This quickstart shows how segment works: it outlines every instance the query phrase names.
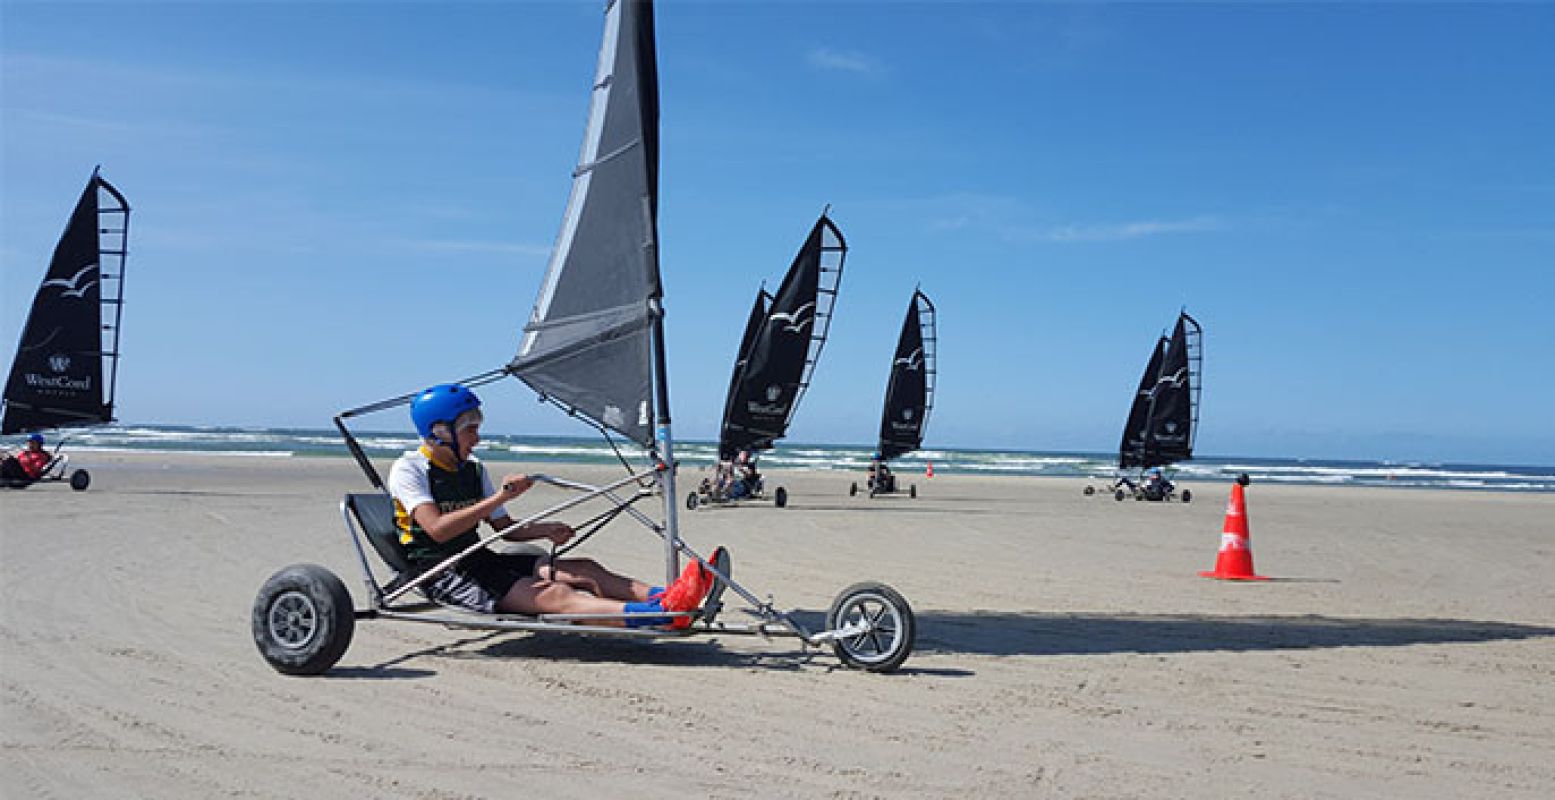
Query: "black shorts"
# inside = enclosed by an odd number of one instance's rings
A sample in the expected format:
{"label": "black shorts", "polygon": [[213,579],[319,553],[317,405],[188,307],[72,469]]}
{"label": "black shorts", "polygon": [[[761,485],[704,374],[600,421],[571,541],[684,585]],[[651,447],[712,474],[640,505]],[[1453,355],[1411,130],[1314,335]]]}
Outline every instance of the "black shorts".
{"label": "black shorts", "polygon": [[519,580],[534,577],[539,556],[527,554],[501,554],[482,549],[472,554],[448,571],[433,580],[423,588],[424,593],[431,601],[484,613],[495,613],[497,604]]}

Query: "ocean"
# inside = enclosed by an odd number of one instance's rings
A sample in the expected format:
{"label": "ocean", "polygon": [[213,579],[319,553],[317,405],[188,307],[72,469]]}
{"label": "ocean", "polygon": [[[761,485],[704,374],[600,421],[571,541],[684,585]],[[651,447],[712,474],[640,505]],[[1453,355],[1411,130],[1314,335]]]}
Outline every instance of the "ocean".
{"label": "ocean", "polygon": [[[1391,461],[1353,461],[1202,456],[1169,469],[1176,482],[1226,482],[1245,472],[1257,483],[1541,492],[1555,492],[1555,467]],[[339,436],[328,430],[127,425],[70,432],[71,451],[185,452],[274,458],[349,456]],[[922,450],[891,462],[898,474],[923,473],[931,463],[936,474],[1072,477],[1078,479],[1110,479],[1114,472],[1116,454],[943,448]],[[576,464],[617,463],[616,455],[601,437],[510,436],[487,434],[477,452],[484,460]],[[872,452],[868,446],[783,443],[761,458],[765,467],[862,472]],[[416,445],[412,437],[403,434],[358,432],[360,442],[374,458],[391,458]],[[677,441],[676,455],[683,465],[695,467],[711,465],[716,459],[716,442]],[[640,464],[635,447],[625,442],[621,451]]]}

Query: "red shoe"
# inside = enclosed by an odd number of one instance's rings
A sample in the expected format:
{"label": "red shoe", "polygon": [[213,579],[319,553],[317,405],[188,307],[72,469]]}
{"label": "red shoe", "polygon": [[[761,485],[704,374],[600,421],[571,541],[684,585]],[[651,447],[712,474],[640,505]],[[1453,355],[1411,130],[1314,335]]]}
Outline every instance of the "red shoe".
{"label": "red shoe", "polygon": [[[698,562],[692,561],[686,567],[679,579],[665,590],[659,601],[667,612],[689,612],[697,609],[713,584],[712,575]],[[670,626],[673,630],[690,626],[692,620],[692,616],[676,616]]]}

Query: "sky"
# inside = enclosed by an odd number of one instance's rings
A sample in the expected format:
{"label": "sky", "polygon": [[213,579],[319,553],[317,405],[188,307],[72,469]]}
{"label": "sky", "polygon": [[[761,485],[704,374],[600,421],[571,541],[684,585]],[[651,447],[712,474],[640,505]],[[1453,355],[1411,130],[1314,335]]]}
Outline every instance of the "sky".
{"label": "sky", "polygon": [[[661,0],[657,9],[661,105],[660,231],[672,407],[677,438],[715,439],[734,352],[754,291],[775,284],[826,205],[851,245],[829,340],[788,442],[872,443],[897,331],[914,286],[939,307],[939,389],[926,446],[1115,452],[1129,401],[1154,341],[1184,307],[1204,325],[1204,385],[1197,450],[1200,454],[1555,465],[1555,4],[1135,4],[1002,2],[728,2]],[[601,30],[603,2],[18,2],[0,1],[0,341],[14,342],[70,209],[95,164],[130,199],[132,214],[118,413],[126,423],[325,428],[334,412],[501,366],[515,353],[562,217],[579,148]],[[486,389],[488,429],[508,433],[588,434],[513,381]],[[388,411],[363,427],[398,431],[409,423]]]}

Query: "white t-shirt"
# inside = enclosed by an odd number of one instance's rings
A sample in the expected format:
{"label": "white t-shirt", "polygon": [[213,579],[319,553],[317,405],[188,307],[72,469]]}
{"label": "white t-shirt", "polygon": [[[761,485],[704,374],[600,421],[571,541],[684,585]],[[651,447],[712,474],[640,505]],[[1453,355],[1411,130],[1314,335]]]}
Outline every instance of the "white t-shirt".
{"label": "white t-shirt", "polygon": [[[391,467],[388,484],[389,493],[405,514],[412,514],[417,507],[425,503],[436,503],[430,488],[429,470],[434,466],[420,450],[404,452]],[[482,492],[486,498],[496,493],[488,471],[481,465]],[[498,506],[488,518],[493,521],[508,518],[509,514],[504,506]],[[479,460],[472,455],[469,461],[479,464]]]}

